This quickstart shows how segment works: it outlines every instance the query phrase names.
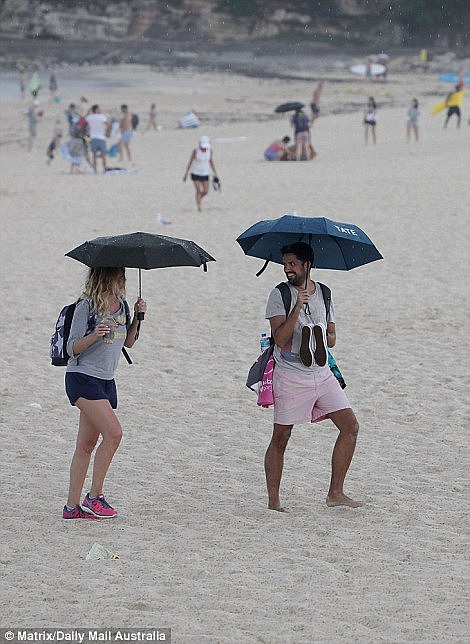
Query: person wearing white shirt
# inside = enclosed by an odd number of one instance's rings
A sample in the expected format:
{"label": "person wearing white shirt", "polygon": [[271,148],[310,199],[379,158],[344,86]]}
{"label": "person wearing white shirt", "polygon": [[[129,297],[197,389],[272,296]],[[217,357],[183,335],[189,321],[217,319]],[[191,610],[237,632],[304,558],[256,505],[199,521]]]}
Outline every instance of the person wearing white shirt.
{"label": "person wearing white shirt", "polygon": [[102,114],[99,105],[92,105],[91,112],[86,118],[88,124],[91,142],[91,148],[93,156],[93,166],[96,173],[97,169],[97,157],[100,153],[103,165],[103,172],[106,172],[106,130],[108,119],[106,115]]}

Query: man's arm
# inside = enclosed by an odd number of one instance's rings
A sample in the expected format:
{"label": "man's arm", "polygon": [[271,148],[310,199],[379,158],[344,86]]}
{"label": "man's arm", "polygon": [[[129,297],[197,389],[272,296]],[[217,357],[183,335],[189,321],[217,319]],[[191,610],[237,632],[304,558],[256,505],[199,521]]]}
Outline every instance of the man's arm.
{"label": "man's arm", "polygon": [[328,322],[327,327],[327,332],[326,336],[327,340],[327,344],[328,348],[332,348],[335,346],[336,342],[336,336],[335,323],[333,322]]}
{"label": "man's arm", "polygon": [[297,300],[293,308],[287,318],[283,315],[275,316],[270,319],[271,330],[272,336],[277,346],[281,348],[289,344],[292,339],[296,323],[303,305],[309,302],[309,295],[307,290],[303,290],[298,292]]}

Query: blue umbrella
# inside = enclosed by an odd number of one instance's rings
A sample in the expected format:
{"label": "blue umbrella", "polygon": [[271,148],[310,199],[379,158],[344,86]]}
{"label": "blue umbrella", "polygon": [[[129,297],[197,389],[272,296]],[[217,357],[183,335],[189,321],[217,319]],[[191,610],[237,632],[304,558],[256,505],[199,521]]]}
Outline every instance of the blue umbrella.
{"label": "blue umbrella", "polygon": [[247,255],[266,260],[265,265],[256,275],[262,274],[269,262],[283,263],[281,248],[286,245],[296,242],[304,242],[310,245],[314,252],[314,267],[323,269],[348,270],[383,258],[369,237],[358,227],[352,224],[335,221],[322,217],[305,217],[286,214],[276,220],[264,220],[255,224],[242,233],[236,240]]}

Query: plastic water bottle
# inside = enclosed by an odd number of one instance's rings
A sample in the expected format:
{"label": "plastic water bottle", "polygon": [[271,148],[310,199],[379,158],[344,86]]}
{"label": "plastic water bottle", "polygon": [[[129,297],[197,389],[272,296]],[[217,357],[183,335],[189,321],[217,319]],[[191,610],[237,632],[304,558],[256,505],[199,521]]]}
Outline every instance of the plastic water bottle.
{"label": "plastic water bottle", "polygon": [[261,352],[264,352],[270,345],[270,340],[266,333],[261,333],[260,340],[260,344]]}

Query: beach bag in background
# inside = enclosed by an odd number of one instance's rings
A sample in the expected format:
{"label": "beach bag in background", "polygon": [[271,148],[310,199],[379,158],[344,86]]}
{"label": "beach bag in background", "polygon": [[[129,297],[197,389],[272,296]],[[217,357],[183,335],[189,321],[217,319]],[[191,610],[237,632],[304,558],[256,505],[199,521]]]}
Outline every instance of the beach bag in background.
{"label": "beach bag in background", "polygon": [[197,114],[191,109],[179,120],[179,124],[181,128],[197,128],[200,124],[200,122]]}
{"label": "beach bag in background", "polygon": [[266,364],[263,374],[261,383],[259,388],[258,395],[257,405],[266,408],[274,404],[273,385],[273,374],[275,365],[274,356],[271,354]]}
{"label": "beach bag in background", "polygon": [[139,118],[137,114],[133,113],[131,116],[131,120],[132,128],[134,131],[137,129],[139,122]]}

